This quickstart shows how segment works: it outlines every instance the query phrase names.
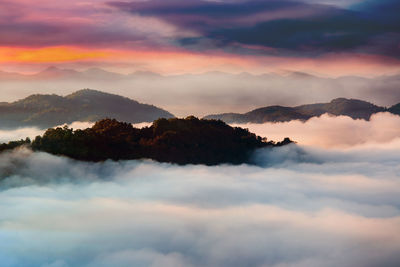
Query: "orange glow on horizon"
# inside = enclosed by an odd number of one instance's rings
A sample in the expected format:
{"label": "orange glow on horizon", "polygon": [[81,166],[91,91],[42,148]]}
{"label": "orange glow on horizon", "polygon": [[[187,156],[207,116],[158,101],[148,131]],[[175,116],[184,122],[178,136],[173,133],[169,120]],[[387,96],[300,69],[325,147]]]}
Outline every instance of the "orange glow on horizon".
{"label": "orange glow on horizon", "polygon": [[181,50],[141,50],[86,48],[67,46],[52,47],[35,48],[27,47],[0,47],[0,65],[37,65],[39,69],[55,64],[70,64],[88,62],[94,65],[99,64],[113,66],[120,64],[136,65],[143,69],[165,74],[200,73],[210,71],[221,71],[234,73],[243,72],[258,74],[285,70],[305,72],[330,76],[352,75],[369,76],[375,76],[387,73],[394,73],[400,71],[400,60],[388,59],[381,56],[377,56],[357,54],[344,54],[328,55],[318,58],[290,58],[286,57],[238,55],[231,54],[221,51],[215,51],[207,53],[198,53]]}
{"label": "orange glow on horizon", "polygon": [[30,48],[12,47],[0,47],[0,64],[15,64],[20,65],[27,64],[42,65],[46,66],[56,64],[79,62],[100,62],[112,65],[116,63],[130,63],[139,65],[156,72],[165,73],[202,72],[210,69],[215,70],[215,69],[233,71],[239,68],[252,68],[254,63],[244,58],[236,56],[220,54],[215,55],[203,54],[199,54],[186,51],[173,51],[159,50],[155,51],[145,50],[125,50],[92,48],[94,49],[62,46],[60,47]]}
{"label": "orange glow on horizon", "polygon": [[0,47],[0,63],[51,63],[68,62],[72,61],[105,58],[109,56],[106,52],[87,49],[78,48],[70,47],[57,47],[35,48],[26,48],[4,47]]}

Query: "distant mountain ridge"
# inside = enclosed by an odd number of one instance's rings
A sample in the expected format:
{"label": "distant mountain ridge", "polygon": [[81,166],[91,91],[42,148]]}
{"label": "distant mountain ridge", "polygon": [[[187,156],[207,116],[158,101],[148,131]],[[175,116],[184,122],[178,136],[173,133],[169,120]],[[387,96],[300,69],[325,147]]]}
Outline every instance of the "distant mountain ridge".
{"label": "distant mountain ridge", "polygon": [[107,71],[100,68],[90,68],[86,70],[82,71],[78,71],[73,69],[69,69],[61,68],[53,66],[50,66],[45,69],[39,72],[32,74],[23,74],[14,72],[10,72],[0,71],[0,79],[5,80],[35,80],[74,79],[78,79],[89,80],[93,79],[100,80],[118,80],[131,79],[139,77],[155,78],[164,77],[158,73],[147,71],[138,71],[127,74],[123,74],[115,72]]}
{"label": "distant mountain ridge", "polygon": [[365,77],[355,75],[332,77],[320,75],[316,73],[311,74],[302,72],[286,71],[259,73],[235,73],[212,71],[197,73],[166,73],[160,74],[149,71],[145,68],[140,71],[133,69],[129,72],[122,73],[116,70],[96,68],[80,69],[68,69],[62,64],[55,67],[49,67],[37,73],[0,72],[0,88],[3,94],[0,100],[9,102],[36,93],[65,95],[79,88],[94,88],[101,91],[122,95],[164,108],[175,115],[181,117],[191,114],[202,117],[211,114],[217,114],[222,112],[246,112],[258,107],[277,105],[292,107],[309,103],[323,103],[339,97],[344,97],[350,99],[360,99],[371,102],[377,105],[389,107],[400,102],[400,73],[388,73],[384,75]]}
{"label": "distant mountain ridge", "polygon": [[276,122],[283,122],[293,120],[307,120],[313,117],[319,116],[326,113],[337,116],[343,115],[348,116],[354,119],[360,119],[369,120],[372,114],[385,111],[400,115],[400,103],[389,108],[381,107],[368,102],[356,99],[337,98],[328,103],[322,103],[303,105],[293,107],[277,106],[270,106],[259,108],[243,114],[237,113],[226,113],[209,115],[204,117],[206,119],[219,119],[227,123],[253,123]]}
{"label": "distant mountain ridge", "polygon": [[[165,79],[181,77],[183,78],[192,77],[201,77],[204,75],[208,75],[212,77],[235,77],[241,79],[252,79],[285,78],[283,79],[292,78],[300,80],[315,79],[344,80],[369,81],[374,79],[360,76],[341,76],[334,78],[328,78],[314,74],[297,71],[289,71],[281,73],[274,72],[270,72],[259,74],[253,74],[248,72],[234,73],[219,71],[211,71],[200,73],[190,73],[163,75],[154,71],[139,70],[126,74],[107,70],[97,67],[89,68],[85,70],[78,70],[53,66],[50,66],[38,72],[30,74],[25,74],[17,72],[0,71],[0,80],[33,80],[72,79],[70,78],[88,80],[94,79],[107,80],[122,80],[140,78],[154,78]],[[400,79],[400,74],[378,76],[377,79],[382,79],[391,81]]]}
{"label": "distant mountain ridge", "polygon": [[112,117],[124,121],[132,123],[147,122],[151,122],[159,118],[172,118],[174,115],[153,105],[143,104],[128,98],[117,95],[111,94],[89,89],[84,89],[66,96],[35,94],[23,99],[10,103],[0,102],[0,128],[11,128],[31,126],[46,128],[66,123],[70,123],[76,121],[96,121],[100,119]]}

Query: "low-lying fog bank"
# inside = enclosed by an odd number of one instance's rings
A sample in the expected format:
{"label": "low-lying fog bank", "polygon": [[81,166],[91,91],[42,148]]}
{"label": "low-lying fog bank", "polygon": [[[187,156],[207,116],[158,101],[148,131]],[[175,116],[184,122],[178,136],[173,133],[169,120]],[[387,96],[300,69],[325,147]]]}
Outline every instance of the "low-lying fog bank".
{"label": "low-lying fog bank", "polygon": [[326,114],[319,117],[314,117],[304,122],[297,120],[286,122],[255,124],[237,124],[231,125],[248,129],[255,134],[266,137],[273,140],[280,140],[287,136],[303,145],[328,148],[348,148],[356,146],[371,146],[382,145],[397,141],[400,142],[400,116],[385,112],[372,115],[369,121],[358,119],[353,119],[347,116],[333,116]]}
{"label": "low-lying fog bank", "polygon": [[[400,133],[400,117],[385,113],[373,115],[370,122],[341,117],[330,117],[326,115],[304,122],[294,121],[286,123],[251,125],[241,125],[260,135],[279,140],[288,135],[300,144],[256,151],[253,160],[257,165],[181,166],[145,161],[127,161],[95,163],[80,162],[43,153],[34,153],[24,148],[0,154],[0,264],[7,266],[202,266],[398,266],[400,261]],[[17,133],[0,133],[0,140],[16,139]],[[74,124],[72,128],[87,128],[88,124]],[[25,138],[27,131],[20,131],[21,138]]]}
{"label": "low-lying fog bank", "polygon": [[7,266],[239,266],[398,266],[400,245],[400,150],[387,148],[361,148],[341,150],[328,150],[291,145],[286,147],[258,151],[254,158],[261,166],[179,166],[148,161],[130,161],[95,163],[83,163],[43,153],[34,153],[22,149],[0,155],[1,184],[0,199],[0,262]]}

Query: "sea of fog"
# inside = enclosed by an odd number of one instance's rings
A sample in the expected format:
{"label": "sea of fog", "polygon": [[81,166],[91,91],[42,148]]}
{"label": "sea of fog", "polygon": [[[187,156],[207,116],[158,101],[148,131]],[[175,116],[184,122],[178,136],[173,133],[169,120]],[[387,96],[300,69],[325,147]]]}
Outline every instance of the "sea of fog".
{"label": "sea of fog", "polygon": [[[48,267],[85,266],[213,266],[333,266],[400,266],[400,117],[385,113],[373,115],[371,121],[353,120],[347,117],[331,117],[326,115],[305,122],[269,123],[258,125],[241,125],[261,135],[277,139],[286,136],[292,137],[299,143],[279,148],[258,150],[253,157],[254,165],[223,165],[210,167],[199,165],[180,166],[149,161],[127,161],[95,163],[80,162],[43,153],[35,153],[24,148],[0,154],[0,266],[44,266]],[[19,135],[10,131],[2,131],[0,141]],[[41,134],[37,129],[19,129],[18,134]],[[76,128],[88,126],[75,124]]]}

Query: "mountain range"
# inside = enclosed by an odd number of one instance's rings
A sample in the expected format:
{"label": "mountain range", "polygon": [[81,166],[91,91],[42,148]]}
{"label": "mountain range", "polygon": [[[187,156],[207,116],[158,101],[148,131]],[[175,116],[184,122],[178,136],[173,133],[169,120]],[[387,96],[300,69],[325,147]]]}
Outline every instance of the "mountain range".
{"label": "mountain range", "polygon": [[227,123],[254,123],[277,122],[283,122],[293,120],[307,120],[313,117],[319,116],[326,113],[337,116],[343,115],[348,116],[354,119],[360,119],[369,120],[372,115],[379,112],[390,112],[399,115],[400,113],[400,103],[388,108],[378,106],[368,102],[356,99],[337,98],[328,103],[322,103],[303,105],[293,107],[277,106],[278,105],[259,108],[243,114],[237,113],[226,113],[209,115],[204,117],[206,119],[217,119],[222,120]]}
{"label": "mountain range", "polygon": [[90,68],[84,71],[78,71],[73,69],[69,69],[59,68],[54,66],[50,66],[42,71],[32,74],[23,74],[15,72],[10,72],[0,71],[0,79],[5,80],[16,80],[20,81],[27,80],[32,80],[71,79],[75,79],[77,80],[82,79],[111,80],[128,79],[145,76],[150,77],[162,77],[161,75],[153,72],[141,71],[133,72],[129,74],[124,74],[113,72],[107,71],[100,68]]}
{"label": "mountain range", "polygon": [[10,103],[4,102],[0,103],[0,122],[1,128],[13,128],[31,126],[42,128],[46,128],[76,121],[95,121],[105,118],[115,118],[119,120],[132,123],[147,122],[151,122],[159,118],[172,118],[174,115],[160,108],[147,104],[143,104],[125,97],[88,89],[84,89],[63,97],[55,94],[49,95],[36,94],[20,100]]}
{"label": "mountain range", "polygon": [[[107,118],[114,118],[118,120],[131,123],[150,122],[160,118],[171,118],[175,116],[167,111],[152,105],[144,104],[122,96],[89,89],[84,89],[65,96],[53,94],[35,94],[20,100],[9,103],[0,101],[0,128],[4,129],[35,126],[43,129],[77,121],[87,121],[92,122]],[[337,116],[342,115],[357,119],[369,120],[372,115],[379,112],[389,112],[400,115],[400,103],[388,108],[376,105],[366,101],[355,99],[337,98],[327,103],[321,103],[302,105],[292,107],[276,105],[258,108],[246,113],[225,113],[208,115],[202,118],[222,120],[227,123],[249,123],[282,122],[293,120],[306,120],[326,113]]]}
{"label": "mountain range", "polygon": [[78,88],[94,88],[101,91],[125,96],[143,103],[150,103],[165,109],[179,117],[190,115],[201,117],[211,114],[227,112],[243,113],[256,108],[273,105],[277,105],[293,107],[307,103],[324,103],[339,97],[351,99],[360,99],[371,102],[377,105],[388,107],[400,102],[400,74],[395,73],[373,77],[345,76],[341,77],[327,77],[314,74],[299,72],[282,71],[278,73],[229,73],[217,71],[193,74],[187,73],[163,75],[147,71],[138,71],[125,74],[110,71],[99,68],[92,68],[85,70],[66,69],[59,67],[50,67],[32,75],[0,71],[0,89],[2,93],[2,101],[12,102],[32,94],[50,94],[67,95],[73,93]]}

